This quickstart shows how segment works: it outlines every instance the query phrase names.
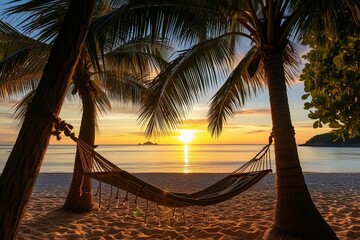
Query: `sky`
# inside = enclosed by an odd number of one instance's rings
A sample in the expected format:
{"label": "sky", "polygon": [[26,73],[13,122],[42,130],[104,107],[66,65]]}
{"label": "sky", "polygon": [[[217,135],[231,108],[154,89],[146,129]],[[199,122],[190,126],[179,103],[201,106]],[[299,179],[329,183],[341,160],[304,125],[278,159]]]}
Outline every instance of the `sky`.
{"label": "sky", "polygon": [[[253,98],[224,126],[222,134],[217,138],[212,138],[210,134],[207,130],[206,114],[208,109],[207,103],[210,96],[208,96],[195,105],[182,126],[171,136],[165,136],[154,139],[147,139],[144,134],[145,128],[137,122],[137,109],[113,104],[111,111],[99,117],[98,123],[99,127],[96,138],[96,144],[134,144],[143,143],[149,140],[161,144],[181,144],[179,137],[181,134],[181,130],[192,130],[194,137],[190,144],[265,144],[272,129],[268,92],[264,92]],[[316,134],[327,133],[330,129],[326,127],[321,129],[313,129],[312,125],[314,121],[307,117],[308,111],[303,109],[304,101],[300,98],[304,94],[302,82],[298,82],[288,88],[288,95],[292,121],[295,128],[297,144],[303,143]],[[19,130],[12,116],[16,99],[9,100],[0,102],[0,144],[14,144]],[[80,127],[81,113],[81,104],[73,101],[70,102],[66,101],[63,106],[60,114],[60,118],[73,125],[75,134],[77,135]],[[73,144],[70,138],[64,137],[58,142],[54,136],[51,140],[51,144]]]}
{"label": "sky", "polygon": [[[207,124],[206,115],[208,108],[208,101],[211,95],[205,97],[197,104],[193,107],[193,111],[189,114],[183,125],[172,135],[154,139],[146,139],[144,132],[145,128],[137,123],[137,109],[129,107],[120,106],[117,104],[112,104],[112,110],[98,119],[99,130],[96,137],[96,144],[134,144],[143,143],[149,140],[161,144],[181,144],[179,137],[181,130],[192,130],[194,137],[190,144],[260,144],[267,143],[268,137],[272,128],[268,94],[266,91],[248,101],[242,110],[235,114],[234,118],[230,119],[224,127],[221,135],[217,138],[212,138],[210,134],[207,130]],[[295,128],[297,144],[303,143],[316,134],[327,133],[330,129],[326,127],[319,129],[313,129],[312,125],[314,121],[307,117],[308,111],[303,109],[304,102],[300,98],[304,94],[303,87],[303,83],[298,81],[288,89],[288,93],[289,103],[293,125]],[[14,98],[0,101],[0,144],[7,144],[12,145],[15,143],[19,128],[12,116],[15,105],[19,98]],[[60,114],[60,118],[73,125],[75,134],[77,135],[80,127],[81,113],[81,105],[77,102],[69,102],[65,101]],[[56,141],[55,137],[51,139],[51,144],[74,144],[69,138],[64,137],[60,141]],[[300,55],[303,55],[308,49],[304,49]]]}

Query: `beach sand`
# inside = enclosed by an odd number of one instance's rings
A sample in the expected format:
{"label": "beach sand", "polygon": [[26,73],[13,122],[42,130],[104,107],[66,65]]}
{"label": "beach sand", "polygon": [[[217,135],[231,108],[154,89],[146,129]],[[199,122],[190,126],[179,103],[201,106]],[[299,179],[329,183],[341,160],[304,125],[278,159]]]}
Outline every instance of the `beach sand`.
{"label": "beach sand", "polygon": [[[71,214],[58,209],[63,205],[71,180],[71,174],[40,174],[23,219],[21,225],[18,239],[144,239],[262,239],[263,235],[271,226],[274,217],[275,199],[275,189],[273,179],[271,175],[251,189],[233,199],[211,207],[199,207],[189,208],[183,213],[182,209],[175,209],[175,218],[173,217],[174,209],[160,207],[160,217],[155,216],[156,204],[149,204],[147,224],[144,223],[144,212],[146,201],[138,198],[140,210],[136,210],[136,206],[133,202],[135,196],[130,196],[129,214],[126,206],[117,206],[116,200],[112,199],[109,213],[106,209],[109,201],[109,188],[103,190],[102,199],[103,204],[100,209],[96,208],[93,212],[80,214]],[[349,240],[360,239],[360,173],[306,173],[305,177],[314,202],[323,216],[337,234],[340,239]],[[224,174],[190,174],[144,173],[136,175],[147,181],[168,190],[178,192],[190,192],[203,188],[220,179]],[[98,197],[94,197],[95,203],[98,204]],[[124,197],[125,193],[121,192],[120,196]]]}

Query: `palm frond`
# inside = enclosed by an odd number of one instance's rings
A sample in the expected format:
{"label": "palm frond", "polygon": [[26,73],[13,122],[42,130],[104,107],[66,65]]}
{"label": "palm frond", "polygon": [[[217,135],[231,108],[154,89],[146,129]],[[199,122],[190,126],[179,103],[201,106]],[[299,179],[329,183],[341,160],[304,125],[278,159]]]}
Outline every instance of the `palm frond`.
{"label": "palm frond", "polygon": [[337,36],[340,25],[338,25],[340,19],[345,18],[351,19],[359,25],[360,19],[360,0],[337,0],[319,1],[305,0],[303,1],[290,1],[288,11],[290,11],[290,16],[296,15],[291,22],[285,23],[291,27],[293,35],[298,37],[298,39],[302,39],[306,36],[316,35],[320,32],[325,32],[322,39],[319,39],[324,42],[329,37],[333,37]]}
{"label": "palm frond", "polygon": [[210,108],[207,115],[208,121],[208,129],[211,133],[212,136],[218,137],[222,131],[223,126],[229,117],[233,117],[235,111],[242,107],[247,99],[249,99],[252,95],[256,95],[258,91],[263,89],[265,83],[263,67],[259,66],[252,77],[248,74],[248,68],[254,58],[257,59],[260,52],[259,48],[254,47],[247,52],[247,53],[242,59],[222,86],[210,100]]}
{"label": "palm frond", "polygon": [[[46,1],[42,0],[31,0],[27,1],[21,1],[21,3],[14,6],[9,7],[5,10],[8,16],[16,15],[18,19],[23,19],[18,24],[17,28],[22,29],[25,34],[33,35],[32,34],[36,33],[37,40],[50,43],[54,41],[60,29],[63,19],[65,16],[70,0],[50,0]],[[15,0],[10,3],[19,2],[18,0]]]}
{"label": "palm frond", "polygon": [[32,100],[36,92],[36,90],[34,89],[26,94],[22,99],[22,100],[15,105],[15,110],[13,116],[15,118],[16,122],[15,121],[15,126],[19,128],[22,124],[26,116],[27,110],[28,112],[28,107]]}
{"label": "palm frond", "polygon": [[116,71],[120,76],[124,74],[143,75],[154,71],[158,71],[163,68],[168,64],[166,60],[169,57],[171,48],[169,45],[158,41],[153,41],[149,38],[145,38],[139,41],[137,40],[130,41],[122,45],[113,51],[109,52],[104,55],[105,69],[111,69]]}
{"label": "palm frond", "polygon": [[299,47],[294,43],[289,42],[289,43],[285,48],[282,53],[282,54],[284,61],[284,68],[285,76],[287,84],[293,83],[297,78],[298,77],[300,72],[301,72],[301,63],[299,54]]}
{"label": "palm frond", "polygon": [[214,0],[165,0],[161,1],[155,0],[135,0],[131,1],[120,1],[115,6],[114,12],[95,18],[92,23],[87,41],[88,48],[92,55],[93,60],[97,60],[97,56],[92,54],[105,53],[112,50],[128,41],[129,39],[138,38],[142,38],[150,35],[152,40],[160,39],[164,40],[168,39],[172,42],[177,39],[177,44],[186,44],[188,46],[206,38],[216,32],[218,34],[224,32],[223,18],[219,18],[219,14],[218,2]]}
{"label": "palm frond", "polygon": [[95,80],[96,81],[92,81],[93,85],[97,94],[95,95],[94,99],[96,107],[99,113],[102,114],[106,113],[109,110],[111,110],[111,104],[107,95],[102,89],[100,83]]}
{"label": "palm frond", "polygon": [[24,45],[28,46],[30,38],[24,38],[26,37],[9,24],[5,22],[0,20],[0,58],[4,58],[4,53],[6,56],[6,52],[5,50],[4,52],[5,46],[8,51],[12,52],[24,47]]}
{"label": "palm frond", "polygon": [[24,93],[35,88],[44,68],[51,49],[51,46],[32,39],[20,33],[6,23],[0,21],[0,90],[1,88],[0,97],[5,97],[14,94]]}
{"label": "palm frond", "polygon": [[31,44],[28,39],[24,39],[20,33],[10,25],[0,20],[0,61],[1,59],[0,66],[0,83],[4,82],[4,76],[9,74],[9,73],[14,71],[13,69],[17,66],[23,63],[28,55]]}
{"label": "palm frond", "polygon": [[148,94],[145,105],[141,108],[140,112],[139,121],[147,125],[145,133],[149,136],[153,134],[160,135],[166,134],[174,130],[182,121],[190,109],[192,104],[223,79],[228,71],[231,67],[232,58],[231,54],[233,53],[227,37],[221,36],[220,37],[208,40],[204,42],[200,43],[189,49],[180,53],[179,57],[174,60],[160,73],[150,85]]}
{"label": "palm frond", "polygon": [[109,98],[118,101],[126,103],[130,102],[134,104],[138,104],[142,102],[146,90],[147,92],[147,79],[140,76],[128,75],[130,74],[120,76],[114,72],[108,71],[104,72],[105,76],[102,80],[102,84],[104,85],[104,89],[106,89],[106,93]]}

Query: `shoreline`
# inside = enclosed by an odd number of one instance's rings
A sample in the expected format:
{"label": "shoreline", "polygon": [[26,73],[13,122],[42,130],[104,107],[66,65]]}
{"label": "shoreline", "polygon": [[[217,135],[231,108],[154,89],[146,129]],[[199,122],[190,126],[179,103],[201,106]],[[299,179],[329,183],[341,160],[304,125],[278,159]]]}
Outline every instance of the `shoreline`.
{"label": "shoreline", "polygon": [[[117,207],[116,199],[111,200],[111,206],[108,213],[106,209],[109,202],[109,188],[103,188],[102,205],[100,211],[98,207],[99,197],[94,197],[95,208],[93,212],[80,214],[73,214],[58,210],[64,203],[71,180],[71,173],[40,173],[21,225],[18,239],[210,239],[261,239],[265,232],[271,227],[275,206],[275,192],[273,180],[271,175],[251,189],[230,200],[223,203],[208,207],[198,207],[186,209],[184,215],[181,209],[175,209],[176,218],[172,217],[174,210],[161,207],[160,220],[155,214],[156,204],[149,204],[149,209],[147,225],[144,224],[144,218],[145,200],[139,198],[139,211],[135,211],[134,196],[130,195],[130,215],[126,217],[128,209],[121,204]],[[360,238],[360,173],[305,173],[306,182],[314,202],[320,212],[337,234],[340,239],[351,240]],[[225,176],[225,174],[213,173],[137,173],[136,175],[153,184],[171,191],[182,192],[191,192],[205,187]],[[124,198],[124,192],[121,192],[120,198]],[[96,190],[97,182],[94,182],[94,189]]]}
{"label": "shoreline", "polygon": [[298,144],[299,147],[327,147],[331,148],[329,147],[338,148],[359,148],[360,146],[360,144]]}

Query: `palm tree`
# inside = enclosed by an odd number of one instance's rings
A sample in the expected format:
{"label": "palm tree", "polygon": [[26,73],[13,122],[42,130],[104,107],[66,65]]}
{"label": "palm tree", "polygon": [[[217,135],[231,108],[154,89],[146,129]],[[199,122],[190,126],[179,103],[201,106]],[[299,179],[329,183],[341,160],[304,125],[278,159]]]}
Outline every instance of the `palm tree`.
{"label": "palm tree", "polygon": [[[95,72],[96,68],[91,61],[90,54],[87,48],[83,50],[73,76],[71,93],[80,97],[82,104],[83,112],[79,134],[79,138],[91,146],[94,146],[95,139],[97,112],[103,113],[110,108],[110,100],[126,102],[130,101],[135,104],[140,102],[146,85],[150,79],[147,75],[152,71],[160,68],[166,63],[163,59],[169,49],[167,45],[145,37],[134,41],[127,40],[117,44],[116,48],[105,53],[103,57],[106,69],[100,72]],[[27,31],[42,31],[38,41],[23,35],[4,23],[0,24],[1,38],[8,40],[0,47],[2,53],[6,53],[4,60],[0,62],[4,69],[0,86],[5,94],[22,93],[35,88],[44,66],[51,48],[51,40],[56,36],[57,26],[62,20],[62,16],[57,13],[65,12],[68,6],[66,1],[59,4],[39,2],[35,0],[10,8],[10,14],[29,12],[35,19],[24,26]],[[75,162],[72,181],[66,201],[63,209],[79,212],[92,210],[92,192],[91,179],[87,177],[82,179],[82,169],[79,154],[76,153]],[[27,103],[31,100],[35,91],[31,91],[29,95],[17,106],[18,117],[23,117],[26,112]],[[111,11],[108,1],[99,1],[94,16]],[[53,20],[51,24],[43,20],[44,16]],[[81,188],[88,190],[80,194]]]}
{"label": "palm tree", "polygon": [[35,184],[50,138],[54,123],[48,119],[58,116],[69,83],[85,42],[91,19],[93,10],[95,6],[95,1],[85,1],[77,0],[70,3],[69,7],[56,40],[54,44],[36,93],[27,111],[27,115],[19,132],[18,137],[12,151],[0,177],[0,187],[1,191],[0,200],[0,239],[11,240],[16,238],[22,216]]}
{"label": "palm tree", "polygon": [[[201,42],[183,52],[162,71],[151,84],[146,101],[139,118],[146,126],[147,135],[164,134],[172,131],[180,125],[194,102],[211,87],[221,82],[217,71],[223,69],[220,75],[232,66],[232,57],[235,53],[235,48],[247,43],[249,49],[211,100],[210,109],[208,113],[209,129],[213,136],[220,136],[223,125],[245,101],[260,89],[266,87],[269,92],[273,129],[272,134],[275,141],[275,151],[277,182],[277,199],[274,223],[266,238],[271,239],[338,239],[331,228],[324,220],[313,203],[305,182],[300,164],[296,145],[294,129],[292,125],[288,103],[286,84],[290,82],[296,72],[297,62],[296,52],[290,40],[299,40],[316,31],[321,26],[317,20],[323,21],[325,30],[336,34],[338,9],[345,9],[341,13],[353,18],[359,23],[359,1],[332,0],[324,1],[302,0],[277,0],[229,1],[183,1],[179,3],[175,1],[154,1],[149,2],[148,10],[139,16],[151,16],[143,26],[149,26],[148,32],[179,38],[185,41],[201,36]],[[91,29],[102,38],[115,38],[117,30],[112,21],[119,21],[115,14],[96,20],[97,30]],[[179,12],[171,11],[170,7],[178,4]],[[114,31],[102,32],[103,27],[112,27]],[[201,31],[205,27],[209,28],[208,32]]]}

